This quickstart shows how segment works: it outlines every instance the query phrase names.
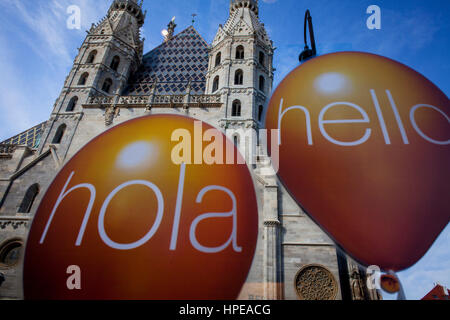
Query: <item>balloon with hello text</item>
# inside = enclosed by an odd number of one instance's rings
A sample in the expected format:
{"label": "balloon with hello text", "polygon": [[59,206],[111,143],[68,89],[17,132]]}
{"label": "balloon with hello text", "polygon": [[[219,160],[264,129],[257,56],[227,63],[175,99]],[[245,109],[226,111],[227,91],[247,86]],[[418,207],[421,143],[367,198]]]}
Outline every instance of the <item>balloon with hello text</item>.
{"label": "balloon with hello text", "polygon": [[[26,246],[24,268],[24,295],[29,299],[236,299],[246,279],[255,251],[258,228],[258,213],[254,187],[248,168],[233,143],[218,130],[207,124],[187,117],[174,115],[153,115],[139,118],[123,123],[103,133],[84,146],[60,171],[48,189],[36,213]],[[81,281],[78,288],[71,288],[71,271],[70,266],[79,267]],[[231,152],[235,161],[226,161]]]}
{"label": "balloon with hello text", "polygon": [[283,80],[271,97],[266,117],[266,129],[275,129],[268,144],[269,153],[274,143],[278,145],[279,153],[278,176],[298,204],[350,255],[365,266],[378,265],[384,270],[398,271],[410,267],[424,255],[450,220],[450,105],[448,97],[436,86],[417,72],[402,64],[381,56],[358,52],[342,52],[317,57],[296,68]]}

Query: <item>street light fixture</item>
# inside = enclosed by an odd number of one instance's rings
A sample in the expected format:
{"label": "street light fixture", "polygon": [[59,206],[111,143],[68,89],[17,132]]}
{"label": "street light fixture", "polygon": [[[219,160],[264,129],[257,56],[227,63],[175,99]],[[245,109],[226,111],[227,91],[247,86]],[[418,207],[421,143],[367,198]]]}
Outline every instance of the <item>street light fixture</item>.
{"label": "street light fixture", "polygon": [[[304,37],[305,47],[299,57],[299,60],[301,63],[316,56],[317,53],[316,48],[314,33],[312,21],[312,18],[308,9],[305,14],[304,27]],[[307,43],[307,29],[309,26],[309,30],[311,45],[311,50],[309,47]]]}

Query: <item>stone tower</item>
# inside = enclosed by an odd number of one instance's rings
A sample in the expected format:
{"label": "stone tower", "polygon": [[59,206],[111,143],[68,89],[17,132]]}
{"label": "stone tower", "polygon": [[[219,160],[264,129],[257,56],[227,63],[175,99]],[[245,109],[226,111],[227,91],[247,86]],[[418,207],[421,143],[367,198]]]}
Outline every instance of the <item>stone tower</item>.
{"label": "stone tower", "polygon": [[[259,129],[262,125],[264,110],[268,102],[273,82],[273,56],[274,50],[272,41],[270,41],[264,26],[259,19],[257,0],[231,0],[230,5],[229,17],[225,25],[220,25],[211,47],[209,58],[209,65],[206,77],[207,81],[206,90],[207,95],[221,93],[224,104],[221,126],[226,129]],[[249,145],[257,145],[252,140]],[[250,139],[256,138],[245,135]],[[239,142],[239,138],[234,141]],[[242,149],[242,143],[239,143]]]}
{"label": "stone tower", "polygon": [[130,74],[136,70],[142,61],[143,51],[143,42],[140,35],[140,29],[144,23],[145,15],[142,11],[142,1],[139,5],[136,0],[114,0],[106,16],[98,23],[92,25],[74,61],[73,67],[66,79],[60,95],[55,103],[50,120],[43,134],[39,150],[40,154],[49,146],[53,151],[53,155],[61,164],[66,158],[67,152],[82,116],[82,106],[94,98],[99,99],[105,98],[111,100],[113,107],[105,109],[105,113],[114,114],[114,105],[118,100],[119,96],[127,84]]}

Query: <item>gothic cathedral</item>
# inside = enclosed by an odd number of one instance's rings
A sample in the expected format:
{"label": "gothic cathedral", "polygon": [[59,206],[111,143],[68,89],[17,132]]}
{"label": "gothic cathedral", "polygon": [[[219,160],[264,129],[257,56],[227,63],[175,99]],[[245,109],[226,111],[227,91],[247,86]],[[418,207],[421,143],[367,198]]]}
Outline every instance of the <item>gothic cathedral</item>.
{"label": "gothic cathedral", "polygon": [[[140,30],[144,23],[145,13],[137,0],[114,0],[106,16],[91,27],[74,61],[73,66],[53,107],[49,120],[5,141],[0,144],[0,273],[4,274],[5,281],[0,288],[0,298],[23,299],[22,280],[23,248],[33,216],[47,188],[61,167],[81,148],[92,139],[113,126],[136,117],[152,114],[168,113],[186,115],[208,123],[221,130],[235,132],[230,138],[243,150],[249,145],[258,152],[262,147],[258,135],[239,135],[249,130],[254,132],[263,127],[265,109],[271,94],[274,74],[273,61],[275,49],[259,17],[258,0],[230,0],[229,17],[225,24],[220,26],[211,45],[206,42],[192,25],[177,34],[175,21],[170,21],[163,43],[144,55]],[[364,300],[381,298],[377,291],[367,289],[365,271],[337,248],[324,232],[314,224],[292,199],[277,179],[275,174],[270,175],[270,159],[259,155],[251,168],[257,195],[259,211],[259,232],[256,253],[249,275],[240,295],[239,299],[326,299]]]}

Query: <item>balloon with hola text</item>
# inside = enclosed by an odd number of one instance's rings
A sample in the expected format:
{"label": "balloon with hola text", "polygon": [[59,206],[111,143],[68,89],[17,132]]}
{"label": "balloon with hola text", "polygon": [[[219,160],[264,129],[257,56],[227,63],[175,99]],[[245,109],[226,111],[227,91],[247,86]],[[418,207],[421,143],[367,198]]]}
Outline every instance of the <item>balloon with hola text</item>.
{"label": "balloon with hola text", "polygon": [[279,148],[279,178],[299,205],[350,255],[364,265],[379,265],[382,269],[398,271],[410,267],[422,257],[448,223],[450,218],[450,106],[448,97],[437,87],[423,76],[406,66],[382,56],[357,52],[342,52],[317,57],[296,68],[283,80],[272,96],[266,116],[266,129],[277,129],[268,140],[268,151],[272,149],[270,144],[277,143]]}
{"label": "balloon with hola text", "polygon": [[[24,295],[29,299],[236,299],[246,279],[255,251],[258,228],[258,212],[254,186],[247,166],[234,145],[221,132],[207,124],[184,116],[168,115],[154,115],[135,119],[116,126],[95,138],[79,151],[60,171],[46,192],[33,221],[26,246],[24,268]],[[231,151],[238,163],[224,161]]]}

